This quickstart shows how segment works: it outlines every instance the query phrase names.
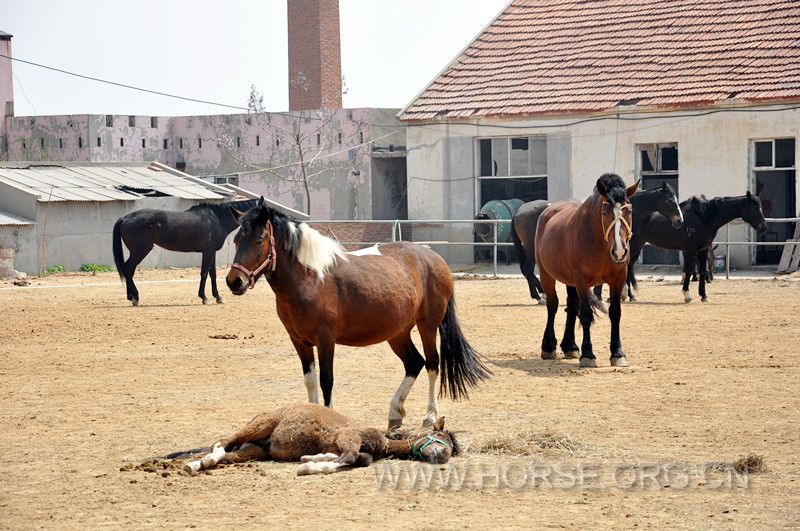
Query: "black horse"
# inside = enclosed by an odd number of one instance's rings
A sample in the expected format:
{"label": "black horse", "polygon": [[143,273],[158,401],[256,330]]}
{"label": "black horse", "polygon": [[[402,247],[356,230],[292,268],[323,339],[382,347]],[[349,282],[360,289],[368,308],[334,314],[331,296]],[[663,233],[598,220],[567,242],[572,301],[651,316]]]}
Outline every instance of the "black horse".
{"label": "black horse", "polygon": [[[539,280],[534,273],[535,259],[535,252],[534,239],[538,220],[541,213],[550,203],[545,200],[538,200],[523,204],[512,218],[512,235],[514,246],[518,256],[520,268],[528,283],[531,297],[539,301],[539,305],[545,303],[541,296],[543,290]],[[664,181],[660,187],[650,190],[643,190],[636,193],[629,199],[632,206],[632,229],[634,237],[640,224],[654,212],[660,213],[664,217],[669,220],[673,227],[679,228],[684,220],[673,188]],[[629,284],[628,289],[628,296],[633,300],[633,294]]]}
{"label": "black horse", "polygon": [[[246,210],[256,205],[257,200],[249,200],[214,204],[198,204],[185,211],[169,211],[153,209],[144,209],[132,212],[120,218],[115,224],[113,230],[113,251],[115,263],[120,276],[126,282],[127,298],[136,307],[139,302],[139,294],[133,280],[135,269],[152,249],[154,245],[173,251],[202,253],[201,277],[198,294],[204,304],[211,304],[205,294],[205,286],[207,275],[211,278],[212,294],[218,304],[223,302],[217,290],[215,257],[217,251],[221,249],[228,235],[239,226],[231,212],[231,207],[241,210]],[[129,259],[124,261],[122,244],[123,240],[129,251]]]}
{"label": "black horse", "polygon": [[631,259],[628,271],[628,284],[636,289],[635,263],[645,243],[649,243],[662,248],[683,251],[684,258],[682,287],[685,302],[691,302],[692,298],[689,292],[689,284],[696,262],[699,268],[699,294],[703,302],[708,301],[705,289],[708,251],[720,227],[740,217],[762,235],[768,228],[762,211],[760,198],[748,191],[745,195],[732,197],[719,197],[708,200],[698,197],[693,197],[680,203],[684,221],[682,229],[676,230],[666,218],[657,213],[652,214],[641,224],[631,240]]}

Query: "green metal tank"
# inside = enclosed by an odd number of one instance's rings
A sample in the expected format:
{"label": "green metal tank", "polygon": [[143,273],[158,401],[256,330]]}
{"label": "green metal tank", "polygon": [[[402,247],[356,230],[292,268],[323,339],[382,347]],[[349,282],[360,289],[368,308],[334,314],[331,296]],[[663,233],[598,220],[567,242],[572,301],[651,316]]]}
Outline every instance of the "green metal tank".
{"label": "green metal tank", "polygon": [[[497,242],[507,242],[511,240],[511,225],[510,221],[519,208],[524,204],[524,200],[516,199],[498,200],[492,200],[483,205],[475,219],[478,220],[484,219],[495,220],[508,220],[508,222],[498,224],[498,229]],[[484,242],[493,242],[493,231],[492,224],[485,224],[477,223],[475,226],[475,234]]]}

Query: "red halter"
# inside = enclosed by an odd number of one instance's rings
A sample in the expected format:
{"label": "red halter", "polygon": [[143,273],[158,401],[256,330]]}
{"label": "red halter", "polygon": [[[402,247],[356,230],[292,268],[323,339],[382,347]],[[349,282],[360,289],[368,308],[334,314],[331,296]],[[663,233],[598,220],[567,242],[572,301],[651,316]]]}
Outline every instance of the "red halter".
{"label": "red halter", "polygon": [[269,242],[270,244],[270,251],[268,256],[265,260],[259,267],[252,271],[235,262],[231,266],[231,268],[236,269],[246,274],[249,279],[249,289],[253,289],[257,278],[268,266],[274,272],[276,268],[277,253],[276,252],[274,237],[274,231],[270,221],[268,221],[264,228],[265,232],[268,226],[270,230]]}

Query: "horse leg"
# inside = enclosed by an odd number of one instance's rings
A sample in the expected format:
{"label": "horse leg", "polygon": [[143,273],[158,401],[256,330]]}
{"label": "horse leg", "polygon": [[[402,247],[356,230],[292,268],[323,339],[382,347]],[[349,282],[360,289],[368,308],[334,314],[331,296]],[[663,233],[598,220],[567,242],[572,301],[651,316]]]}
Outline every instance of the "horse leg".
{"label": "horse leg", "polygon": [[321,335],[318,340],[317,348],[320,368],[320,385],[323,394],[324,404],[327,408],[332,408],[332,390],[334,381],[333,368],[333,362],[335,346],[335,342],[326,335]]}
{"label": "horse leg", "polygon": [[623,285],[617,286],[610,286],[610,304],[608,313],[611,321],[611,333],[610,346],[611,356],[610,360],[611,366],[618,367],[627,367],[628,363],[621,344],[620,330],[621,308],[621,298]]}
{"label": "horse leg", "polygon": [[[566,311],[567,315],[564,335],[560,346],[565,358],[573,359],[579,357],[580,351],[575,342],[575,325],[579,307],[578,295],[575,287],[571,286],[567,286],[567,304]],[[603,286],[595,286],[595,293]]]}
{"label": "horse leg", "polygon": [[205,293],[205,289],[206,279],[209,272],[209,266],[211,262],[211,255],[208,251],[204,251],[202,254],[201,277],[199,286],[198,295],[201,299],[203,304],[212,304],[206,297]]}
{"label": "horse leg", "polygon": [[212,250],[211,252],[210,261],[208,272],[210,278],[212,290],[212,295],[215,299],[218,304],[223,304],[223,300],[220,295],[217,288],[216,277],[216,252]]}
{"label": "horse leg", "polygon": [[[194,474],[201,470],[214,467],[226,457],[227,450],[242,447],[247,443],[268,439],[272,432],[279,422],[279,418],[270,414],[260,414],[253,418],[242,428],[231,435],[220,439],[212,445],[212,451],[201,459],[188,462],[184,468],[187,472]],[[240,456],[260,454],[249,446]],[[263,448],[259,458],[266,457],[267,453]]]}
{"label": "horse leg", "polygon": [[304,382],[307,390],[309,403],[319,404],[317,378],[316,373],[313,347],[305,344],[293,338],[290,338],[300,359],[304,376]]}
{"label": "horse leg", "polygon": [[527,281],[529,287],[529,291],[532,298],[538,301],[538,304],[545,304],[545,302],[541,296],[542,286],[535,273],[535,257],[534,253],[528,251],[528,249],[525,249],[525,260],[521,267],[523,274]]}
{"label": "horse leg", "polygon": [[707,302],[708,298],[706,294],[707,266],[708,258],[708,250],[700,250],[697,255],[697,260],[699,272],[698,274],[699,278],[699,294],[701,298],[701,302]]}
{"label": "horse leg", "polygon": [[554,328],[554,322],[558,307],[558,298],[555,286],[555,279],[545,271],[540,271],[541,282],[544,289],[548,315],[546,328],[543,337],[541,345],[541,359],[556,359],[556,352],[557,340]]}
{"label": "horse leg", "polygon": [[388,428],[390,431],[400,427],[405,416],[405,412],[404,403],[425,362],[413,342],[410,336],[410,330],[407,330],[398,336],[387,341],[395,354],[402,360],[405,370],[405,376],[393,397],[391,400],[388,418]]}
{"label": "horse leg", "polygon": [[593,321],[593,313],[589,297],[591,296],[588,289],[584,288],[575,288],[579,294],[580,304],[579,317],[583,330],[583,337],[581,349],[580,367],[584,367],[591,368],[596,367],[596,358],[593,352],[590,333],[590,328]]}
{"label": "horse leg", "polygon": [[425,356],[425,365],[428,376],[428,402],[426,414],[423,420],[423,428],[432,429],[438,417],[438,402],[435,387],[439,374],[439,364],[440,360],[439,353],[436,346],[436,339],[437,327],[431,328],[425,324],[418,323],[418,328],[423,345],[423,349]]}
{"label": "horse leg", "polygon": [[694,268],[694,259],[696,255],[696,251],[684,251],[683,253],[684,263],[682,281],[682,289],[685,303],[690,303],[692,299],[689,289],[689,284],[691,275]]}
{"label": "horse leg", "polygon": [[139,294],[133,279],[135,273],[136,267],[140,264],[153,248],[153,243],[151,242],[138,246],[132,246],[125,242],[130,251],[128,260],[123,264],[123,274],[126,283],[127,299],[132,302],[132,306],[138,306],[139,302]]}
{"label": "horse leg", "polygon": [[372,460],[372,456],[368,454],[359,452],[362,441],[361,435],[354,429],[345,429],[337,432],[333,441],[339,454],[322,454],[301,457],[301,464],[298,468],[297,475],[325,474],[334,472],[344,467],[359,466],[368,466]]}

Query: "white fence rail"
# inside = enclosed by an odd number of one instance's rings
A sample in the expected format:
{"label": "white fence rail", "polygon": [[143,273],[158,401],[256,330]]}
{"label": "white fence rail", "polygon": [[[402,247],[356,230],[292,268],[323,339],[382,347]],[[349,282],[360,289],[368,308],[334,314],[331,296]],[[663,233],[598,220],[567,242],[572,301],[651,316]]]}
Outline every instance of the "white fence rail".
{"label": "white fence rail", "polygon": [[[498,242],[498,225],[510,223],[510,220],[483,219],[449,220],[439,219],[417,220],[321,220],[308,222],[314,225],[340,225],[344,224],[367,225],[391,225],[391,241],[403,241],[402,225],[417,225],[472,225],[471,234],[474,234],[474,225],[479,224],[491,224],[493,238],[490,242],[468,241],[432,240],[407,240],[424,245],[487,247],[492,247],[493,265],[493,276],[497,276],[498,247],[514,247],[512,242]],[[729,278],[730,270],[730,256],[731,246],[765,246],[782,247],[793,244],[791,240],[783,242],[731,241],[730,229],[732,225],[745,224],[738,219],[726,225],[726,240],[714,240],[713,245],[726,245],[726,278]],[[767,224],[786,223],[794,223],[800,221],[800,217],[792,218],[765,218]],[[382,241],[340,241],[345,245],[352,245],[369,246],[379,243],[385,243]]]}

